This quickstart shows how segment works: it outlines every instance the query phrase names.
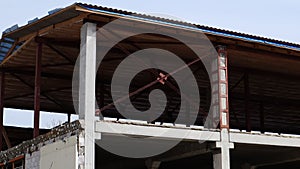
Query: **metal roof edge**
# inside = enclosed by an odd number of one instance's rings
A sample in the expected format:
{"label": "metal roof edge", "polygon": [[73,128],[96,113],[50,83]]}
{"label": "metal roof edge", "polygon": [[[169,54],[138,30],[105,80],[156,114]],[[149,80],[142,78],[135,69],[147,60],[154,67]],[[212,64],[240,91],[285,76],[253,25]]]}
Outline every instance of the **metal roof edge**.
{"label": "metal roof edge", "polygon": [[[82,3],[77,2],[60,10],[57,12],[46,16],[32,23],[23,26],[11,32],[2,35],[2,38],[7,37],[14,38],[18,37],[18,33],[24,31],[29,28],[36,26],[40,24],[40,27],[36,28],[37,30],[45,27],[45,23],[42,25],[43,21],[49,20],[51,18],[70,10],[79,11],[78,7],[85,9],[88,11],[99,12],[122,17],[126,17],[140,20],[149,21],[156,23],[160,23],[187,29],[192,29],[206,33],[214,35],[226,37],[243,40],[249,41],[251,42],[264,44],[273,46],[278,47],[300,51],[300,44],[293,43],[284,41],[257,36],[243,33],[237,32],[216,28],[185,22],[153,16],[132,12],[100,6]],[[48,23],[48,25],[55,24],[53,23]]]}
{"label": "metal roof edge", "polygon": [[264,37],[247,34],[221,29],[196,24],[169,19],[158,17],[132,12],[121,10],[99,6],[89,4],[79,3],[75,3],[79,6],[88,10],[100,12],[123,17],[127,17],[135,19],[140,19],[142,20],[165,24],[179,27],[192,29],[196,30],[195,28],[196,26],[198,31],[200,30],[205,33],[208,33],[221,36],[234,38],[237,39],[241,39],[254,42],[281,47],[298,50],[300,51],[300,44],[293,43]]}
{"label": "metal roof edge", "polygon": [[[57,11],[57,12],[47,15],[33,22],[27,24],[18,28],[17,29],[7,33],[3,33],[1,39],[5,37],[14,38],[14,34],[16,34],[16,33],[26,29],[27,28],[35,26],[40,23],[48,19],[63,13],[69,10],[72,10],[73,8],[74,12],[77,5],[77,3],[75,3],[71,5],[61,9],[62,10]],[[49,25],[51,25],[50,22]]]}

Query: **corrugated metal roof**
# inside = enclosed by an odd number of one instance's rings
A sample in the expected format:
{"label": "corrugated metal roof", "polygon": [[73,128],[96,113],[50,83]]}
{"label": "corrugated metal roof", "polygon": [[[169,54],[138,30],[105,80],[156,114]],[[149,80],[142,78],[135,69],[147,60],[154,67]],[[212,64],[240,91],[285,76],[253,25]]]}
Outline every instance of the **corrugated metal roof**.
{"label": "corrugated metal roof", "polygon": [[[1,38],[0,45],[0,62],[2,62],[5,57],[8,53],[10,49],[14,44],[15,41],[13,39],[9,38],[3,38],[2,40]],[[20,47],[20,43],[19,45],[16,45],[14,49],[13,50],[13,51],[18,49]]]}
{"label": "corrugated metal roof", "polygon": [[[4,58],[8,53],[10,49],[13,45],[15,41],[14,40],[14,39],[9,38],[5,37],[0,40],[0,62],[2,62]],[[4,32],[3,30],[3,34],[5,34],[13,31],[19,28],[17,24],[15,25],[11,26],[13,27],[7,28]],[[16,48],[15,49],[19,47],[20,46],[16,46]]]}
{"label": "corrugated metal roof", "polygon": [[79,3],[75,3],[78,5],[86,9],[93,11],[95,11],[107,13],[124,16],[136,18],[145,20],[149,20],[155,22],[162,22],[165,24],[169,24],[181,27],[187,27],[185,28],[195,29],[195,26],[200,30],[204,32],[205,33],[210,33],[222,36],[235,38],[242,39],[249,41],[257,42],[276,46],[281,47],[289,48],[293,49],[300,50],[300,46],[299,44],[282,41],[268,38],[241,33],[227,30],[210,27],[202,25],[195,24],[179,21],[164,18],[153,16],[138,13],[121,10],[110,8],[95,5],[89,4]]}
{"label": "corrugated metal roof", "polygon": [[[138,13],[116,9],[100,6],[89,4],[80,3],[76,3],[72,5],[63,9],[60,8],[49,11],[49,15],[53,15],[63,10],[76,5],[88,10],[92,11],[99,12],[132,18],[143,20],[175,26],[184,28],[195,29],[203,31],[203,32],[220,36],[227,37],[249,41],[253,42],[266,44],[289,49],[300,50],[300,44],[292,43],[273,39],[257,36],[227,30],[210,27],[202,25],[195,24],[179,21],[153,16]],[[2,38],[0,44],[0,63],[6,55],[9,49],[13,43],[13,38],[20,36],[25,33],[29,33],[38,29],[42,27],[69,19],[78,15],[78,12],[72,11],[67,12],[59,13],[59,17],[51,18],[47,19],[47,23],[41,22],[37,22],[42,19],[36,19],[32,20],[26,25],[20,28],[16,25],[10,28],[3,32],[3,35],[7,34],[13,31],[17,30],[17,31],[12,33],[14,34],[10,36],[12,38]],[[18,32],[18,30],[23,29],[24,27],[32,25],[30,24],[36,24],[35,28],[26,29],[22,32]]]}
{"label": "corrugated metal roof", "polygon": [[76,3],[75,5],[72,5],[62,9],[56,9],[48,11],[48,15],[41,18],[40,19],[36,18],[32,20],[29,21],[28,24],[20,27],[7,32],[3,32],[3,37],[8,37],[13,39],[17,39],[18,38],[26,35],[39,30],[48,26],[51,25],[65,21],[75,17],[78,16],[80,12],[75,10]]}

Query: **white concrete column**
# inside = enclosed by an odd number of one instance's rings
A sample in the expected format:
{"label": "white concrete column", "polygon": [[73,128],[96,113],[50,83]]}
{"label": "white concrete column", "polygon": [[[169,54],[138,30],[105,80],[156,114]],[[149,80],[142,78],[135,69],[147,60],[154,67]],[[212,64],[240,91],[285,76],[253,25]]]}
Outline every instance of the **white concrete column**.
{"label": "white concrete column", "polygon": [[214,169],[222,169],[222,163],[221,150],[216,150],[213,154],[213,165]]}
{"label": "white concrete column", "polygon": [[228,130],[224,128],[224,129],[221,130],[221,141],[216,143],[216,147],[221,149],[216,151],[213,155],[213,161],[214,169],[230,169],[230,149],[235,147],[234,146],[232,142],[231,144],[229,141],[229,135]]}
{"label": "white concrete column", "polygon": [[81,40],[80,53],[79,88],[79,119],[83,122],[84,132],[84,169],[95,169],[95,137],[94,133],[95,125],[95,88],[96,66],[96,24],[90,23],[85,23],[81,29]]}

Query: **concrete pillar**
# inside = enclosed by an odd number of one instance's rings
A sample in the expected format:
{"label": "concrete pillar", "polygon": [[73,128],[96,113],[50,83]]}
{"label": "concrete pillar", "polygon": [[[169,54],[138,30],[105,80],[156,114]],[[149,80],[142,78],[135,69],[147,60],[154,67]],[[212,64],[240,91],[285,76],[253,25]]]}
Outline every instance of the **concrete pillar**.
{"label": "concrete pillar", "polygon": [[222,129],[221,132],[221,141],[216,143],[216,148],[221,148],[217,150],[216,150],[213,155],[213,161],[214,169],[230,169],[230,149],[235,147],[234,146],[232,142],[231,144],[229,141],[229,134],[227,129]]}
{"label": "concrete pillar", "polygon": [[213,152],[213,165],[214,169],[222,169],[222,163],[221,150],[215,150],[217,151]]}
{"label": "concrete pillar", "polygon": [[85,23],[81,29],[81,39],[80,56],[79,89],[79,119],[83,122],[84,132],[84,169],[95,169],[95,138],[94,131],[95,123],[94,119],[95,113],[95,88],[96,66],[96,24],[90,23]]}

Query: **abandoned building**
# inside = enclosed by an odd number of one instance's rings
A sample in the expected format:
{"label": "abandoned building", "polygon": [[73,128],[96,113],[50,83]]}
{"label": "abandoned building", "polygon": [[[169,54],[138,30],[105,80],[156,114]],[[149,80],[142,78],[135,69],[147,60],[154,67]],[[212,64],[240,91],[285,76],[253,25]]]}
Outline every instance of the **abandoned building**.
{"label": "abandoned building", "polygon": [[[152,16],[87,4],[77,3],[67,7],[52,11],[45,17],[31,21],[27,25],[20,27],[12,27],[3,32],[0,42],[1,74],[0,87],[0,149],[0,168],[18,169],[22,168],[31,169],[96,169],[100,168],[115,169],[177,169],[181,168],[226,169],[278,169],[282,168],[299,169],[300,163],[300,45],[292,43],[199,25]],[[156,119],[149,121],[124,117],[114,104],[111,91],[114,71],[126,57],[140,50],[158,48],[170,51],[181,58],[192,72],[196,80],[200,96],[199,111],[190,117],[187,108],[183,116],[194,119],[193,123],[184,124],[176,121],[181,107],[179,89],[180,84],[175,83],[172,75],[167,76],[165,72],[150,69],[135,76],[130,89],[130,101],[135,108],[141,111],[147,110],[151,105],[147,99],[151,90],[158,89],[164,91],[167,98],[167,104],[162,115]],[[121,144],[123,137],[152,138],[152,144],[156,145],[170,140],[179,142],[164,153],[140,158],[131,158],[111,152],[101,146],[101,141],[110,138],[116,145]],[[191,41],[203,38],[200,34],[205,34],[215,50],[217,64],[215,72],[218,78],[210,79],[204,63],[194,58],[195,53],[185,44],[170,35],[181,36]],[[34,129],[16,128],[3,125],[3,108],[34,110]],[[100,65],[96,65],[97,55],[110,43],[98,40],[102,38],[97,32],[106,25],[122,18],[122,22],[115,23],[115,29],[107,31],[103,36],[115,34],[126,35],[133,29],[139,29],[150,33],[142,33],[120,40],[108,51]],[[79,114],[79,120],[69,121],[50,130],[39,129],[41,111],[70,114]],[[207,127],[205,122],[211,109],[216,106],[212,96],[218,97],[217,116],[213,115],[213,123],[216,119],[215,127]],[[79,86],[74,100],[74,71],[79,62]],[[214,79],[217,84],[217,90],[210,83]],[[189,82],[191,77],[187,77],[184,82]],[[152,29],[162,33],[153,33]],[[138,147],[131,150],[133,152],[137,151]],[[136,65],[141,64],[137,58]]]}

